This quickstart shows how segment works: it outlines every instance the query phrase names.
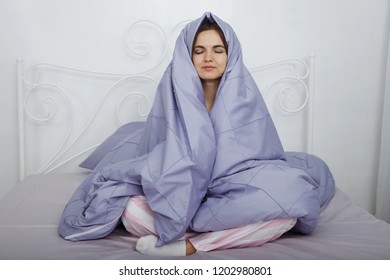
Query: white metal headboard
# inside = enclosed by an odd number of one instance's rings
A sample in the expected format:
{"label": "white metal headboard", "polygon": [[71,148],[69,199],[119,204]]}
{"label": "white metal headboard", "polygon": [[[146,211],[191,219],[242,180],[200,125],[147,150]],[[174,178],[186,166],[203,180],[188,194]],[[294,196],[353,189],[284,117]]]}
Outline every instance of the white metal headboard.
{"label": "white metal headboard", "polygon": [[[160,32],[166,41],[161,56],[149,70],[131,74],[119,74],[94,72],[45,63],[33,64],[24,69],[23,60],[17,59],[18,87],[19,147],[19,160],[20,180],[29,174],[79,170],[78,165],[87,155],[119,126],[127,122],[145,120],[151,107],[159,79],[165,69],[164,62],[169,60],[172,53],[168,51],[178,30],[185,22],[179,23],[167,37],[158,25],[149,21],[140,21],[131,26],[126,38],[126,44],[130,51],[141,57],[149,57],[150,49],[156,47],[139,39],[134,41],[131,36],[135,29],[140,27],[153,29],[153,32]],[[249,69],[258,85],[272,116],[286,150],[291,150],[311,152],[313,144],[313,104],[315,55],[310,55],[302,59],[289,59]]]}

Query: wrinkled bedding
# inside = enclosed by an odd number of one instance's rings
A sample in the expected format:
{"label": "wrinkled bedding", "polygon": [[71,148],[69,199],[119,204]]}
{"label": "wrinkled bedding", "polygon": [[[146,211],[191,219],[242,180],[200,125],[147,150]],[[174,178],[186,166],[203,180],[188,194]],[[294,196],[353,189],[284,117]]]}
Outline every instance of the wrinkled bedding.
{"label": "wrinkled bedding", "polygon": [[[13,187],[11,192],[0,200],[0,260],[82,260],[111,259],[132,260],[151,260],[152,263],[161,258],[142,255],[135,250],[137,238],[131,235],[120,225],[116,227],[114,231],[105,238],[78,242],[69,242],[58,235],[58,223],[65,205],[78,187],[88,177],[87,173],[48,173],[50,174],[31,175],[27,177],[19,184]],[[336,188],[335,195],[327,205],[323,206],[316,229],[309,236],[290,232],[273,241],[258,247],[201,252],[185,257],[167,258],[171,259],[202,260],[259,260],[284,259],[282,260],[313,259],[331,260],[338,259],[364,260],[381,259],[390,260],[390,225],[376,218],[348,198],[340,189]]]}
{"label": "wrinkled bedding", "polygon": [[[284,151],[271,117],[255,83],[242,61],[241,46],[234,32],[229,25],[210,13],[206,13],[203,17],[187,25],[178,38],[172,60],[159,84],[151,111],[145,124],[125,137],[133,144],[122,146],[120,156],[109,154],[79,186],[65,207],[59,226],[59,234],[66,239],[74,241],[101,238],[110,234],[117,226],[129,196],[134,195],[144,195],[155,214],[159,245],[174,241],[183,236],[188,228],[200,232],[215,231],[282,217],[297,217],[297,223],[292,231],[309,234],[316,228],[322,206],[328,203],[333,196],[335,188],[334,180],[328,166],[318,157],[303,153]],[[213,109],[208,113],[205,107],[201,82],[191,62],[192,41],[200,23],[206,17],[215,20],[222,29],[228,42],[228,65],[220,83]]]}

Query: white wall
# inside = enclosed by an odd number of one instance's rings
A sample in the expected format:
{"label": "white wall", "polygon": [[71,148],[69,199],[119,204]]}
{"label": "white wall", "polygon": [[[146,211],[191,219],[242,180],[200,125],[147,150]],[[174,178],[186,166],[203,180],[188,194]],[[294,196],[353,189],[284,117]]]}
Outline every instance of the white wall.
{"label": "white wall", "polygon": [[194,1],[184,0],[153,1],[149,0],[83,0],[56,1],[52,0],[0,0],[0,107],[1,117],[0,158],[0,198],[17,183],[17,155],[16,72],[15,61],[16,57],[23,57],[27,64],[41,61],[98,71],[127,72],[129,57],[123,43],[127,30],[131,24],[140,19],[148,19],[158,23],[168,31],[179,22],[197,18],[207,11],[211,11],[232,25],[241,41],[247,66],[257,66],[285,58],[306,56],[312,52],[316,54],[316,82],[314,152],[328,163],[340,188],[361,205],[373,212],[375,208],[375,203],[382,109],[389,28],[389,3],[385,0],[294,0],[269,1],[265,0],[225,0],[221,1],[203,0]]}

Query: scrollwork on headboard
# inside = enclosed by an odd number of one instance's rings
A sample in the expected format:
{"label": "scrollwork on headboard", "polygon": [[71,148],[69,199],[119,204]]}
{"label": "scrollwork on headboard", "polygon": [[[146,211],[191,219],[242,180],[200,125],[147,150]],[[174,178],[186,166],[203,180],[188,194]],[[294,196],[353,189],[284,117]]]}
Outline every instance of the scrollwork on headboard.
{"label": "scrollwork on headboard", "polygon": [[[268,95],[274,93],[274,88],[280,87],[277,93],[279,107],[284,111],[288,113],[296,113],[304,109],[309,99],[309,90],[307,86],[305,81],[309,76],[309,68],[306,62],[302,60],[294,59],[290,59],[266,65],[259,67],[249,69],[252,73],[252,74],[258,71],[266,71],[266,69],[275,68],[282,66],[286,66],[291,67],[291,72],[276,79],[266,88],[263,94],[267,99]],[[300,98],[293,108],[288,102],[298,94],[303,95],[304,99]],[[297,90],[292,87],[302,86],[302,90]],[[282,88],[279,86],[285,84]]]}
{"label": "scrollwork on headboard", "polygon": [[[315,58],[314,54],[310,54],[306,59],[287,59],[257,67],[250,68],[249,70],[252,74],[261,91],[267,105],[281,135],[285,145],[295,150],[302,150],[308,152],[312,152],[313,140],[313,128],[314,76]],[[289,118],[294,115],[300,115],[300,124],[299,129],[295,123],[294,126],[290,126]],[[293,135],[300,135],[301,146],[293,145],[288,145]]]}
{"label": "scrollwork on headboard", "polygon": [[[29,174],[50,172],[56,170],[74,171],[78,169],[77,165],[87,154],[98,145],[119,126],[130,121],[146,120],[152,104],[158,83],[156,76],[161,76],[164,67],[159,67],[172,57],[173,44],[179,32],[188,21],[179,22],[167,35],[159,25],[151,21],[142,20],[132,24],[126,34],[125,44],[133,59],[142,63],[145,59],[152,63],[130,74],[106,73],[83,70],[45,63],[33,64],[24,71],[22,59],[18,60],[18,100],[20,163],[20,180]],[[314,56],[310,55],[309,60],[289,59],[249,69],[258,85],[270,110],[282,139],[290,138],[285,142],[291,142],[290,115],[301,115],[304,124],[299,125],[297,131],[301,131],[305,128],[304,144],[296,147],[310,151],[312,144],[312,105]],[[288,129],[282,127],[287,125]]]}
{"label": "scrollwork on headboard", "polygon": [[161,27],[152,21],[142,20],[143,21],[138,21],[131,25],[126,35],[126,44],[127,48],[135,59],[140,60],[148,59],[154,61],[154,62],[150,68],[144,71],[144,73],[151,71],[156,68],[160,65],[167,54],[169,48],[168,41],[164,32]]}
{"label": "scrollwork on headboard", "polygon": [[178,34],[189,21],[182,21],[175,25],[167,35],[161,27],[155,22],[147,20],[140,20],[131,25],[126,34],[126,47],[134,59],[139,60],[149,60],[155,62],[145,70],[136,74],[144,74],[152,71],[161,66],[165,58],[169,59],[172,55],[176,38],[177,38]]}

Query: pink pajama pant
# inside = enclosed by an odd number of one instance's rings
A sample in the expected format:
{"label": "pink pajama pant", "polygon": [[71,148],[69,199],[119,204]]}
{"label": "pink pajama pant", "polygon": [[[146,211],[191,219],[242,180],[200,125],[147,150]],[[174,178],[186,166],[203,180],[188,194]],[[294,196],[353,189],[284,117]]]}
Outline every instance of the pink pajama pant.
{"label": "pink pajama pant", "polygon": [[[267,221],[262,221],[244,226],[220,231],[203,233],[187,232],[183,238],[188,239],[197,251],[206,251],[259,246],[267,242],[273,241],[292,228],[296,222],[296,218],[283,218]],[[157,235],[154,220],[154,215],[147,202],[145,196],[131,196],[122,215],[122,221],[127,231],[137,237],[148,235]]]}

